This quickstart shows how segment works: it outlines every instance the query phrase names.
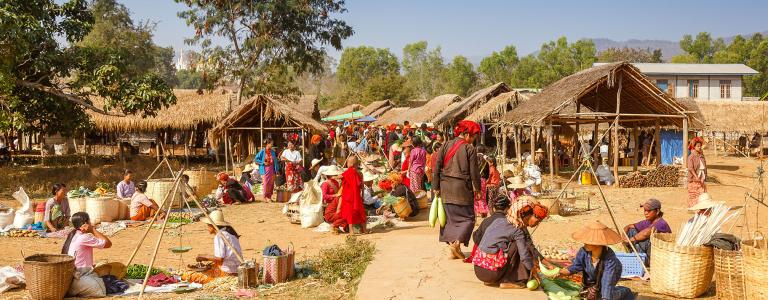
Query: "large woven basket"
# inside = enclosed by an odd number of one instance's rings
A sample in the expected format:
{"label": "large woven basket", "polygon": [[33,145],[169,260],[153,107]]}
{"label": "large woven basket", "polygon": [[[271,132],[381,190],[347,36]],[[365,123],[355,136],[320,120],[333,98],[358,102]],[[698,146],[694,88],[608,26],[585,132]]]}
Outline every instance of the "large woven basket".
{"label": "large woven basket", "polygon": [[274,284],[286,282],[293,278],[295,270],[294,268],[295,254],[293,244],[290,244],[290,246],[283,255],[277,256],[263,256],[263,267],[262,282],[266,284]]}
{"label": "large woven basket", "polygon": [[94,225],[104,222],[110,222],[119,218],[119,202],[115,200],[113,196],[104,196],[102,197],[87,197],[85,201],[86,203],[86,211],[90,218],[91,223]]}
{"label": "large woven basket", "polygon": [[746,289],[744,299],[755,300],[763,300],[768,299],[768,242],[763,238],[759,239],[747,240],[742,241],[742,249],[744,257],[744,277]]}
{"label": "large woven basket", "polygon": [[74,258],[67,255],[57,254],[36,254],[25,258],[23,264],[26,283],[26,287],[30,294],[32,299],[45,300],[58,300],[63,299],[71,284],[75,269],[74,262]]}
{"label": "large woven basket", "polygon": [[409,217],[412,212],[412,209],[406,198],[402,197],[395,203],[391,205],[395,213],[401,218],[405,218]]}
{"label": "large woven basket", "polygon": [[716,289],[717,297],[720,299],[737,300],[744,299],[745,295],[744,275],[743,264],[743,255],[741,251],[735,251],[725,250],[714,248],[714,261]]}
{"label": "large woven basket", "polygon": [[219,184],[215,177],[216,173],[212,171],[207,171],[204,169],[196,170],[186,171],[183,173],[189,176],[189,180],[188,184],[195,190],[195,194],[200,200],[204,197],[212,190],[216,190]]}
{"label": "large woven basket", "polygon": [[118,209],[118,215],[117,220],[129,220],[130,218],[130,205],[131,199],[122,199],[116,198],[115,201],[117,201]]}
{"label": "large woven basket", "polygon": [[70,213],[73,214],[79,212],[86,212],[86,198],[84,197],[78,197],[74,198],[68,198],[68,202],[70,210]]}
{"label": "large woven basket", "polygon": [[415,195],[418,203],[419,209],[428,209],[431,203],[429,199],[426,191],[421,191]]}
{"label": "large woven basket", "polygon": [[695,298],[707,291],[712,281],[714,271],[713,248],[704,246],[694,247],[677,245],[675,241],[675,235],[667,233],[656,233],[651,238],[652,249],[650,274],[651,278],[651,288],[654,293],[669,295],[674,297],[689,298]]}
{"label": "large woven basket", "polygon": [[[147,185],[146,196],[150,199],[154,200],[158,205],[162,205],[167,193],[168,194],[174,187],[174,179],[170,178],[161,178],[159,179],[153,179],[147,180]],[[178,194],[174,202],[172,208],[181,208],[181,203],[182,199],[179,199]],[[166,204],[173,199],[173,195],[168,195]]]}

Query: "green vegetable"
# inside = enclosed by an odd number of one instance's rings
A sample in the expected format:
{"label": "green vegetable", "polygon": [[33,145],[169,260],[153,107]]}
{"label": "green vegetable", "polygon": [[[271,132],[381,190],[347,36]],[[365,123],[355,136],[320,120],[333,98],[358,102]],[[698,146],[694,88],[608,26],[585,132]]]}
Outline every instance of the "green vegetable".
{"label": "green vegetable", "polygon": [[437,198],[436,196],[434,200],[433,198],[433,202],[430,208],[429,217],[429,221],[430,227],[434,227],[437,221],[438,216],[437,207],[438,206],[437,202]]}
{"label": "green vegetable", "polygon": [[441,201],[441,197],[439,197],[437,198],[438,206],[437,210],[438,214],[438,220],[440,224],[441,227],[444,227],[446,223],[446,215],[442,200]]}
{"label": "green vegetable", "polygon": [[539,262],[539,266],[541,270],[541,273],[546,277],[550,278],[555,277],[559,274],[560,268],[554,267],[556,268],[551,269],[551,270],[546,267],[543,263]]}
{"label": "green vegetable", "polygon": [[531,291],[535,291],[539,286],[538,280],[532,279],[527,282],[526,287]]}
{"label": "green vegetable", "polygon": [[569,280],[561,278],[550,279],[548,278],[541,278],[541,285],[542,289],[546,292],[549,297],[556,300],[563,299],[563,300],[568,299],[578,299],[579,291],[581,290],[581,286]]}
{"label": "green vegetable", "polygon": [[[132,264],[127,267],[126,274],[126,278],[131,279],[144,279],[148,268],[146,265],[136,264]],[[163,269],[153,268],[149,276],[153,276],[161,273],[165,274],[166,273]]]}

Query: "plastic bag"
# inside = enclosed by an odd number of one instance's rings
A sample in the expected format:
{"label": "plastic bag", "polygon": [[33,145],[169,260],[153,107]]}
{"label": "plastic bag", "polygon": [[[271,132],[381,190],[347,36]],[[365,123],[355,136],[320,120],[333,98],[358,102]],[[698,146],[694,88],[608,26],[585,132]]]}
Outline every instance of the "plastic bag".
{"label": "plastic bag", "polygon": [[302,228],[307,228],[316,227],[324,221],[323,216],[322,202],[320,197],[320,193],[316,181],[311,180],[304,184],[304,188],[300,198],[300,219]]}
{"label": "plastic bag", "polygon": [[22,206],[17,212],[21,212],[32,213],[31,204],[32,204],[28,196],[22,187],[19,187],[19,190],[13,193],[13,198],[17,200]]}
{"label": "plastic bag", "polygon": [[106,288],[102,279],[95,273],[91,267],[87,267],[85,268],[78,268],[74,274],[73,280],[67,293],[68,296],[77,297],[106,297]]}
{"label": "plastic bag", "polygon": [[0,268],[0,294],[7,290],[15,288],[24,285],[25,281],[24,274],[20,272],[14,268],[9,266],[4,267]]}

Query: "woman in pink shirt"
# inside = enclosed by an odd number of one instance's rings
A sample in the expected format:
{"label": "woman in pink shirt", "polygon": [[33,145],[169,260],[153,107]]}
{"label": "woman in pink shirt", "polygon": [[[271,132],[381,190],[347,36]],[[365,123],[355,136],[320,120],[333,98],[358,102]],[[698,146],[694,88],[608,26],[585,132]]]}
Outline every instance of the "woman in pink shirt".
{"label": "woman in pink shirt", "polygon": [[67,237],[62,249],[62,254],[66,254],[75,258],[75,268],[89,267],[93,267],[93,248],[100,248],[98,249],[110,248],[112,244],[108,237],[93,228],[95,227],[90,223],[90,216],[85,212],[77,212],[71,218],[71,222],[75,230],[71,231]]}

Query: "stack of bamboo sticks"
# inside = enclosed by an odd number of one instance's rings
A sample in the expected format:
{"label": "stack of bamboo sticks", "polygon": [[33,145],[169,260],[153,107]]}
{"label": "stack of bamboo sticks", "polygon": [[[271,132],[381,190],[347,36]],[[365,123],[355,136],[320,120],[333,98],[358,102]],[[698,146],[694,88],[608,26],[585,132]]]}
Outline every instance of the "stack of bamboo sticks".
{"label": "stack of bamboo sticks", "polygon": [[723,204],[719,204],[707,210],[709,214],[697,214],[683,226],[677,239],[676,244],[683,246],[699,246],[709,242],[714,234],[719,232],[724,224],[736,217],[739,213],[739,210],[729,214],[731,207]]}

